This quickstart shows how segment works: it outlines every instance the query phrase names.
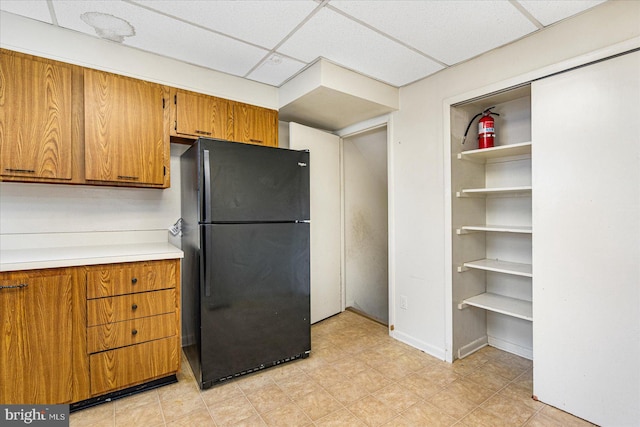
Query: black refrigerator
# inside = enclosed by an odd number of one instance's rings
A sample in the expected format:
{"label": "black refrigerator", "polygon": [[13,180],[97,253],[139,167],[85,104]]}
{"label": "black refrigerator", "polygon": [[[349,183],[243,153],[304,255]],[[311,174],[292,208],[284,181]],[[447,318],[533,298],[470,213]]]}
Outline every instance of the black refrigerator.
{"label": "black refrigerator", "polygon": [[289,361],[308,356],[311,350],[310,329],[310,252],[309,155],[308,151],[298,151],[201,138],[181,155],[182,248],[184,252],[182,271],[182,312],[184,349],[197,381],[202,389],[230,379]]}

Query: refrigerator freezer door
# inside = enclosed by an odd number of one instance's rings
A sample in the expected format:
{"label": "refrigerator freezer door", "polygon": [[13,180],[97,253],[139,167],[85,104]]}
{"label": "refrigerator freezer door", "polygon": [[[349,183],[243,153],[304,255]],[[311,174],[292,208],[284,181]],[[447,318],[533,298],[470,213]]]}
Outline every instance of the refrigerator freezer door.
{"label": "refrigerator freezer door", "polygon": [[202,222],[208,223],[241,222],[261,222],[309,220],[309,152],[297,151],[214,140],[200,139],[201,158],[203,203]]}
{"label": "refrigerator freezer door", "polygon": [[202,381],[205,388],[223,379],[258,368],[271,366],[283,360],[299,356],[310,350],[309,223],[264,223],[260,224],[217,224],[201,226],[203,247],[202,252],[204,269],[201,287],[201,327]]}

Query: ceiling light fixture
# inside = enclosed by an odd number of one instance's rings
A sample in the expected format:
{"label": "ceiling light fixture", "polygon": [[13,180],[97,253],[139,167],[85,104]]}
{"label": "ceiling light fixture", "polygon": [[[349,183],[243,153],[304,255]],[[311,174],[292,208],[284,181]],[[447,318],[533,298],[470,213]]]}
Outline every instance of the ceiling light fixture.
{"label": "ceiling light fixture", "polygon": [[96,34],[101,38],[120,43],[124,42],[124,37],[129,37],[135,35],[135,29],[130,23],[123,19],[109,14],[98,12],[87,12],[80,15],[80,19],[95,29]]}

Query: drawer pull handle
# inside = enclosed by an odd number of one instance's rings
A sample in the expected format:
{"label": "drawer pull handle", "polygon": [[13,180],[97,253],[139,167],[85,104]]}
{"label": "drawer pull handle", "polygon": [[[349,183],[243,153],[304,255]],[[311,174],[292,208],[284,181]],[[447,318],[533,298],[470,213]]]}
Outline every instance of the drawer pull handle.
{"label": "drawer pull handle", "polygon": [[135,278],[132,278],[131,282],[132,284],[136,284],[138,280],[138,279],[134,277]]}
{"label": "drawer pull handle", "polygon": [[117,179],[124,180],[132,181],[139,180],[139,177],[135,176],[130,176],[118,175]]}
{"label": "drawer pull handle", "polygon": [[133,336],[137,335],[138,331],[135,329],[133,329],[131,333],[133,334],[131,335],[135,335]]}
{"label": "drawer pull handle", "polygon": [[18,173],[35,173],[35,170],[25,169],[6,168],[5,167],[5,171],[9,172]]}
{"label": "drawer pull handle", "polygon": [[0,289],[13,289],[24,288],[28,286],[28,284],[26,283],[20,283],[22,284],[14,285],[0,286]]}
{"label": "drawer pull handle", "polygon": [[131,309],[135,311],[138,307],[137,304],[133,304],[131,308],[133,308]]}
{"label": "drawer pull handle", "polygon": [[209,132],[200,130],[195,130],[195,133],[209,136],[213,133]]}

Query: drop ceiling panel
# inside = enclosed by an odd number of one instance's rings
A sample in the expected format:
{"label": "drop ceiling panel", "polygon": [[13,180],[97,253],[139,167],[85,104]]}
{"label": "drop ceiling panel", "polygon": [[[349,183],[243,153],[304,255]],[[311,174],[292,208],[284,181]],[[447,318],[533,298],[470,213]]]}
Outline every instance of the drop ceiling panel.
{"label": "drop ceiling panel", "polygon": [[491,49],[501,46],[536,30],[536,26],[507,1],[488,1],[449,0],[445,1],[376,1],[374,8],[370,2],[356,1],[335,1],[330,3],[330,7],[336,8],[392,36],[434,58],[449,65],[468,59]]}
{"label": "drop ceiling panel", "polygon": [[304,68],[308,64],[293,59],[277,55],[271,55],[269,58],[247,76],[247,78],[257,81],[275,86],[279,86],[292,76],[295,75]]}
{"label": "drop ceiling panel", "polygon": [[311,62],[321,56],[345,67],[396,86],[401,86],[421,78],[441,69],[441,65],[414,51],[334,11],[323,8],[277,50],[282,53],[306,62]]}
{"label": "drop ceiling panel", "polygon": [[0,3],[1,9],[5,11],[47,23],[52,23],[51,15],[46,2],[41,0],[37,1],[31,0],[2,0]]}
{"label": "drop ceiling panel", "polygon": [[190,63],[237,75],[243,76],[257,64],[269,51],[255,47],[185,23],[128,3],[116,1],[55,1],[54,7],[58,21],[61,26],[92,35],[96,35],[93,28],[80,19],[80,15],[86,12],[102,12],[124,19],[134,27],[136,35],[125,38],[123,44],[177,59]]}
{"label": "drop ceiling panel", "polygon": [[319,5],[312,0],[296,1],[195,1],[191,0],[175,1],[137,1],[135,3],[216,31],[269,49],[273,48],[315,9]]}
{"label": "drop ceiling panel", "polygon": [[604,2],[606,0],[565,0],[561,1],[555,0],[520,0],[519,3],[541,23],[546,26],[563,19],[583,11]]}

